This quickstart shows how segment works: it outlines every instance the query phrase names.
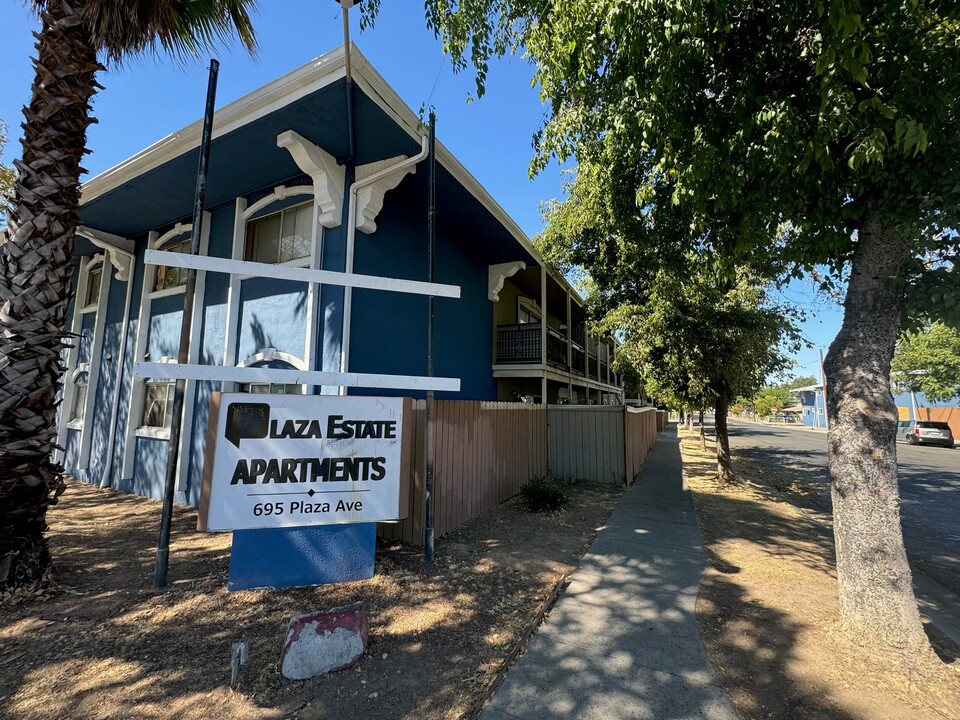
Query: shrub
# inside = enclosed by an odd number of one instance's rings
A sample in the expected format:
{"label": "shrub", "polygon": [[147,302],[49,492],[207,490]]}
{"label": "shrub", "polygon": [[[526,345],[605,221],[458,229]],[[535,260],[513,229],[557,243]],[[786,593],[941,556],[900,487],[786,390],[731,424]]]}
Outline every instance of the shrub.
{"label": "shrub", "polygon": [[520,489],[521,500],[529,512],[540,512],[556,510],[564,506],[569,500],[565,491],[555,482],[545,477],[534,477],[527,481]]}

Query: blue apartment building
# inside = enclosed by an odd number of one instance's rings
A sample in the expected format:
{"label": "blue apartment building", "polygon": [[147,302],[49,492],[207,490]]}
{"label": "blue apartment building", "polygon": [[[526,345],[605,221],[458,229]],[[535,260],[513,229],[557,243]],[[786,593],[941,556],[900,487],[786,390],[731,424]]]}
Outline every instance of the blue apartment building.
{"label": "blue apartment building", "polygon": [[[213,257],[421,281],[427,279],[427,174],[420,121],[355,47],[351,47],[355,154],[350,160],[345,49],[341,47],[216,111],[200,253]],[[178,354],[186,270],[143,262],[145,251],[184,252],[189,248],[201,126],[199,120],[84,184],[76,249],[75,294],[67,328],[79,339],[68,353],[59,432],[64,467],[76,479],[147,496],[161,496],[170,431],[173,381],[133,375],[135,362],[172,362]],[[460,392],[438,393],[440,399],[508,401],[523,396],[538,402],[623,403],[621,381],[611,368],[615,344],[589,336],[582,300],[563,277],[547,266],[526,236],[469,172],[437,142],[435,282],[461,287],[460,299],[435,299],[435,375],[460,379]],[[191,325],[190,362],[202,365],[426,376],[427,299],[421,296],[355,288],[347,304],[345,288],[270,277],[248,277],[200,270]],[[241,383],[188,380],[177,480],[177,501],[197,504],[212,391],[336,394],[339,388],[291,383]],[[351,232],[348,161],[359,186]],[[418,395],[414,392],[376,390],[378,394]],[[375,391],[349,387],[350,394]]]}

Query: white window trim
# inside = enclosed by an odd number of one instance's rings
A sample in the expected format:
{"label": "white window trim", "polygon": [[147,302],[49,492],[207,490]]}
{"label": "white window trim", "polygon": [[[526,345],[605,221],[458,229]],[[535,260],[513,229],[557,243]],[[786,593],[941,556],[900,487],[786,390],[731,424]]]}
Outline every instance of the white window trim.
{"label": "white window trim", "polygon": [[[92,439],[92,423],[101,362],[105,327],[105,312],[108,299],[112,273],[106,271],[105,254],[99,253],[81,260],[78,270],[77,291],[70,331],[78,339],[82,329],[84,316],[96,312],[89,363],[78,364],[79,354],[79,340],[73,344],[68,354],[60,412],[58,436],[65,441],[67,429],[77,430],[80,434],[76,464],[77,470],[84,470],[88,468]],[[75,380],[78,368],[87,366],[87,399],[82,420],[74,420],[70,418],[75,392]],[[97,304],[80,308],[79,300],[87,295],[89,272],[99,266],[102,270],[100,280],[100,290]],[[61,463],[65,458],[65,451],[57,451],[54,457]]]}
{"label": "white window trim", "polygon": [[[138,426],[135,431],[136,437],[140,437],[158,439],[169,440],[171,430],[167,427],[163,427],[139,424],[142,422],[143,409],[141,400],[141,409],[140,416],[137,420]],[[145,399],[147,385],[162,385],[175,386],[175,381],[157,381],[145,379],[142,385],[143,394]],[[169,363],[175,362],[174,359],[165,357],[161,361]]]}
{"label": "white window trim", "polygon": [[[298,191],[283,195],[283,199],[305,195],[309,196],[307,200],[295,203],[276,210],[271,210],[267,212],[261,212],[264,208],[278,201],[276,194],[279,188],[275,188],[275,194],[263,199],[270,201],[266,205],[262,205],[256,213],[250,213],[248,209],[244,214],[247,218],[245,222],[243,253],[237,259],[246,260],[246,232],[250,224],[270,217],[274,215],[280,215],[282,224],[282,214],[286,211],[308,205],[313,194],[312,189],[307,186],[298,186],[283,190]],[[311,255],[281,262],[268,262],[250,258],[254,262],[261,262],[271,265],[293,267],[309,267],[313,250],[313,244],[317,238],[317,231],[313,229],[311,239]],[[248,276],[241,275],[241,280],[256,276]],[[261,204],[263,200],[256,202],[253,208]],[[316,222],[317,215],[315,211],[313,218]],[[314,200],[313,206],[315,209],[317,204]]]}
{"label": "white window trim", "polygon": [[[172,229],[156,239],[153,244],[149,245],[150,249],[163,250],[166,245],[178,245],[182,243],[184,234],[189,239],[193,225],[177,223]],[[185,293],[185,284],[156,290],[151,289],[155,286],[157,269],[155,266],[148,268],[147,279],[151,279],[148,296],[151,301],[160,298],[178,295]]]}
{"label": "white window trim", "polygon": [[[86,363],[80,363],[77,367],[68,377],[73,389],[73,394],[71,398],[71,406],[65,408],[68,418],[66,425],[67,428],[75,430],[82,430],[84,426],[84,418],[73,418],[69,416],[72,414],[72,402],[75,397],[76,387],[81,384],[77,382],[78,376],[84,373],[88,373],[88,378],[87,383],[83,383],[87,386],[87,398],[86,403],[89,403],[89,375],[90,365]],[[86,409],[85,404],[84,415]]]}
{"label": "white window trim", "polygon": [[517,301],[517,323],[521,325],[519,315],[520,311],[524,310],[530,314],[538,316],[539,322],[543,323],[543,313],[538,303],[533,299],[523,296],[518,296]]}
{"label": "white window trim", "polygon": [[140,438],[145,438],[163,440],[169,441],[170,437],[170,428],[164,428],[149,426],[138,426],[135,431],[135,437]]}
{"label": "white window trim", "polygon": [[[282,264],[320,269],[323,249],[323,232],[325,215],[316,190],[317,177],[313,177],[314,185],[287,187],[282,185],[275,187],[272,194],[248,206],[246,198],[240,197],[236,198],[231,260],[243,260],[245,256],[247,228],[248,222],[258,219],[260,212],[275,202],[299,196],[308,196],[312,199],[313,215],[310,258],[294,260]],[[227,322],[224,345],[223,366],[240,366],[237,356],[239,342],[240,302],[242,281],[251,277],[231,274],[227,293]],[[316,370],[317,358],[316,347],[318,327],[320,288],[313,283],[308,282],[304,339],[303,370]],[[235,392],[239,383],[225,380],[221,382],[221,392]],[[305,394],[310,394],[314,386],[305,386]]]}
{"label": "white window trim", "polygon": [[289,365],[294,369],[305,371],[308,369],[306,362],[291,354],[270,347],[256,353],[237,364],[237,367],[252,367],[264,363],[278,361],[283,362]]}
{"label": "white window trim", "polygon": [[[307,367],[303,360],[291,354],[270,347],[260,351],[240,362],[237,366],[241,368],[251,367],[270,362],[283,362],[295,370],[306,371]],[[237,389],[240,390],[240,386],[281,384],[286,385],[296,385],[302,388],[301,394],[307,394],[308,386],[302,383],[278,382],[265,380],[245,383],[237,383]]]}
{"label": "white window trim", "polygon": [[[103,257],[98,255],[88,264],[84,272],[89,280],[89,274],[99,266],[102,273],[106,273],[105,263]],[[86,314],[92,312],[97,312],[100,306],[100,297],[98,296],[97,302],[79,307],[77,311],[81,314]],[[83,298],[87,293],[88,285],[85,285]],[[102,277],[101,275],[101,291],[103,290]],[[78,301],[81,296],[78,295]]]}
{"label": "white window trim", "polygon": [[151,301],[170,296],[181,295],[185,293],[185,285],[181,285],[175,287],[165,288],[161,290],[152,291],[148,293],[148,299]]}
{"label": "white window trim", "polygon": [[[133,377],[129,401],[122,471],[122,478],[133,477],[136,454],[137,438],[147,438],[169,440],[170,432],[168,428],[145,428],[141,427],[146,379]],[[144,358],[148,347],[152,303],[156,299],[183,293],[185,288],[181,286],[152,292],[154,273],[144,272],[134,354],[135,362]],[[194,407],[196,399],[196,380],[186,380],[184,399],[184,420],[182,425],[176,473],[176,487],[180,492],[185,488],[194,418]],[[189,363],[196,363],[199,359],[203,319],[206,271],[198,270],[196,281],[196,287],[189,345]],[[149,233],[147,248],[154,250],[160,249],[171,240],[192,232],[192,224],[177,223],[172,229],[162,235],[154,231]],[[198,252],[203,256],[208,252],[211,221],[211,214],[205,211]],[[173,361],[165,358],[161,361]]]}

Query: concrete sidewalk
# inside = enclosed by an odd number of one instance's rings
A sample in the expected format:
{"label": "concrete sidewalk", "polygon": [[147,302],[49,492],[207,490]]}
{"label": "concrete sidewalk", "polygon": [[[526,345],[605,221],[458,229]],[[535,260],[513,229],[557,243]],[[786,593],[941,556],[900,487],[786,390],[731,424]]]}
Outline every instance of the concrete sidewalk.
{"label": "concrete sidewalk", "polygon": [[534,719],[605,720],[633,719],[672,720],[699,718],[735,720],[736,715],[702,649],[696,625],[695,603],[704,563],[692,500],[682,483],[681,460],[673,423],[659,438],[636,483],[629,488],[572,576],[570,584],[482,714],[484,720]]}

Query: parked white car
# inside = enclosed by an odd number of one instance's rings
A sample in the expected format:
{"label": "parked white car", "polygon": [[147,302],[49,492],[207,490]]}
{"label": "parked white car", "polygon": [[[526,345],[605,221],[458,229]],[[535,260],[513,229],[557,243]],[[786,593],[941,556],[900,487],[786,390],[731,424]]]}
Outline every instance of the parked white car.
{"label": "parked white car", "polygon": [[940,421],[915,421],[903,420],[898,422],[897,441],[915,445],[937,445],[953,449],[955,445],[954,437],[948,423]]}

